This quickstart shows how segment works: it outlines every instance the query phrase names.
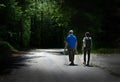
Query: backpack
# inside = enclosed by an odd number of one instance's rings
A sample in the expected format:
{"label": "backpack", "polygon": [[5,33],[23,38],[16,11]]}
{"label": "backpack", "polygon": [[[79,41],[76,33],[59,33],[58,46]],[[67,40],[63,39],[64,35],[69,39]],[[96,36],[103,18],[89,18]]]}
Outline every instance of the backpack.
{"label": "backpack", "polygon": [[86,48],[91,48],[91,41],[92,41],[91,37],[85,37],[85,44]]}

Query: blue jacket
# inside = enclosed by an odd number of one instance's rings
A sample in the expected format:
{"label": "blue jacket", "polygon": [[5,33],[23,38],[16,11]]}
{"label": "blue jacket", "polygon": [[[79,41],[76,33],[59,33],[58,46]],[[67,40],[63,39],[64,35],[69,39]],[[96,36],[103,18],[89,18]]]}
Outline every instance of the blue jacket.
{"label": "blue jacket", "polygon": [[71,48],[75,48],[76,46],[77,39],[76,36],[72,35],[74,34],[69,34],[66,39],[67,44],[68,42],[68,47]]}

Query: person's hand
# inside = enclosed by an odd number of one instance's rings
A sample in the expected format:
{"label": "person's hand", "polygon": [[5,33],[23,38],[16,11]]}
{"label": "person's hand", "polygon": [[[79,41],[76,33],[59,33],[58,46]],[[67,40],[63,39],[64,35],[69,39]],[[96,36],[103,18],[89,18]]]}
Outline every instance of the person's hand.
{"label": "person's hand", "polygon": [[64,48],[65,49],[67,49],[66,45]]}
{"label": "person's hand", "polygon": [[67,53],[67,48],[65,46],[64,51],[64,55],[68,54]]}

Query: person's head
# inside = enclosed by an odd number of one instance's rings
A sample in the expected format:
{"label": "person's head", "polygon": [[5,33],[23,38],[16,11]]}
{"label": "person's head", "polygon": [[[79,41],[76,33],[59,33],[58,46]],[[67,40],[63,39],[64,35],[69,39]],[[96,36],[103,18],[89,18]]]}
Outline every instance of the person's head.
{"label": "person's head", "polygon": [[73,34],[73,30],[71,30],[70,29],[69,34]]}
{"label": "person's head", "polygon": [[89,37],[91,35],[89,34],[91,33],[87,32],[86,31],[85,36]]}

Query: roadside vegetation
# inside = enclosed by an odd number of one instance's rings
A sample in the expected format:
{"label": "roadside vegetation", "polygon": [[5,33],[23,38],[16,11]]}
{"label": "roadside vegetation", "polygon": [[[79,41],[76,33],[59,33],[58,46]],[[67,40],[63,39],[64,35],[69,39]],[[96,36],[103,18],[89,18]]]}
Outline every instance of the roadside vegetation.
{"label": "roadside vegetation", "polygon": [[120,48],[102,48],[94,50],[93,49],[92,53],[105,54],[120,54]]}
{"label": "roadside vegetation", "polygon": [[88,31],[90,32],[93,39],[93,43],[94,47],[93,52],[96,53],[120,53],[120,49],[118,48],[120,45],[120,36],[119,38],[120,32],[120,25],[118,21],[120,16],[119,11],[119,4],[120,4],[119,0],[0,0],[0,21],[1,19],[0,26],[0,60],[3,60],[10,57],[12,52],[14,53],[18,50],[28,49],[33,48],[64,48],[64,42],[69,30],[73,29],[74,30],[74,34],[77,36],[78,40],[78,52],[81,53],[81,49],[82,39],[84,37],[84,33]]}
{"label": "roadside vegetation", "polygon": [[14,55],[11,54],[19,52],[12,46],[7,42],[5,41],[0,41],[0,62],[5,61],[9,59]]}

